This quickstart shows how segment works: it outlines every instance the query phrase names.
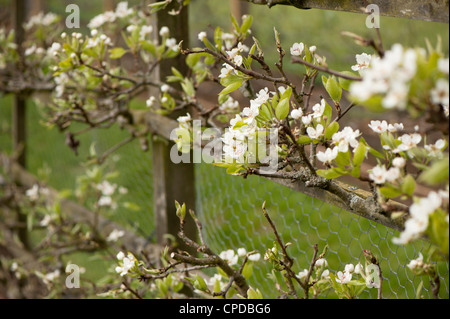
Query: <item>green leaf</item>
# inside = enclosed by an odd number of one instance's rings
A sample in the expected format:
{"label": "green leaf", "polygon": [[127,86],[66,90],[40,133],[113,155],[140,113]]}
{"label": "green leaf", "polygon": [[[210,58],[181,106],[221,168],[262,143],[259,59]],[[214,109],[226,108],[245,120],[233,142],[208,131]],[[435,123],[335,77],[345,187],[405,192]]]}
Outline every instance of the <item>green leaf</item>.
{"label": "green leaf", "polygon": [[243,22],[241,26],[240,31],[245,36],[251,27],[253,22],[253,17],[250,15],[247,15],[243,16]]}
{"label": "green leaf", "polygon": [[197,288],[202,291],[208,291],[207,285],[204,279],[199,275],[197,275],[196,278],[196,282],[198,285],[198,287]]}
{"label": "green leaf", "polygon": [[149,8],[150,7],[152,8],[151,13],[154,13],[165,8],[170,3],[167,1],[160,1],[155,3],[149,4]]}
{"label": "green leaf", "polygon": [[356,178],[359,178],[361,174],[361,167],[359,166],[357,166],[353,168],[350,174],[352,174],[350,175]]}
{"label": "green leaf", "polygon": [[224,89],[218,94],[220,95],[228,94],[238,89],[242,86],[243,81],[241,80],[230,84]]}
{"label": "green leaf", "polygon": [[276,116],[279,120],[283,120],[284,119],[289,115],[290,105],[290,99],[288,98],[284,98],[286,99],[282,99],[278,104],[276,110]]}
{"label": "green leaf", "polygon": [[342,95],[342,89],[334,76],[328,79],[325,87],[332,100],[336,102],[340,102]]}
{"label": "green leaf", "polygon": [[228,168],[226,172],[229,175],[238,175],[239,173],[242,169],[242,165],[235,165],[237,164],[233,165],[229,167]]}
{"label": "green leaf", "polygon": [[449,176],[449,157],[445,157],[444,159],[439,160],[432,163],[432,165],[419,176],[419,181],[433,186],[446,182],[448,182]]}
{"label": "green leaf", "polygon": [[340,127],[338,122],[334,122],[329,125],[325,131],[325,137],[328,141],[329,140],[332,138],[334,134],[338,132]]}
{"label": "green leaf", "polygon": [[324,170],[319,170],[317,171],[317,175],[330,180],[333,179],[340,177],[347,174],[347,173],[342,170],[341,170],[338,168],[332,168],[334,169]]}
{"label": "green leaf", "polygon": [[231,15],[231,20],[234,27],[237,33],[238,32],[240,31],[240,29],[239,25],[235,17],[231,14],[230,17]]}
{"label": "green leaf", "polygon": [[354,153],[353,161],[353,165],[356,167],[360,167],[366,157],[368,150],[367,151],[367,146],[363,143],[359,143],[359,145],[356,149]]}
{"label": "green leaf", "polygon": [[412,176],[411,175],[407,175],[403,180],[401,188],[403,193],[408,194],[406,195],[412,196],[416,187],[416,182]]}
{"label": "green leaf", "polygon": [[347,153],[339,152],[337,157],[335,160],[339,167],[343,168],[350,165],[351,163],[351,155],[350,151],[345,152]]}
{"label": "green leaf", "polygon": [[[350,87],[350,86],[354,81],[342,78],[339,78],[339,83],[340,85],[344,90],[349,91]],[[351,76],[355,76],[355,74],[349,71],[343,71],[340,73],[346,75]]]}
{"label": "green leaf", "polygon": [[123,49],[125,48],[118,47],[116,48],[114,48],[109,51],[110,53],[110,58],[113,59],[120,59],[123,55],[127,53],[127,50]]}
{"label": "green leaf", "polygon": [[248,299],[252,300],[259,299],[263,299],[263,297],[261,291],[259,289],[255,290],[254,289],[250,287],[248,291],[247,290]]}
{"label": "green leaf", "polygon": [[309,136],[305,136],[304,135],[300,136],[297,140],[297,143],[301,145],[304,145],[312,143],[313,141]]}
{"label": "green leaf", "polygon": [[242,272],[242,274],[247,280],[252,276],[253,272],[253,263],[246,263]]}
{"label": "green leaf", "polygon": [[380,188],[379,189],[380,193],[385,197],[389,199],[397,197],[403,194],[404,193],[400,190],[394,187],[390,186],[385,186]]}
{"label": "green leaf", "polygon": [[218,50],[220,51],[222,50],[223,42],[222,37],[223,33],[221,28],[219,27],[218,26],[215,30],[214,37],[214,41],[216,45]]}

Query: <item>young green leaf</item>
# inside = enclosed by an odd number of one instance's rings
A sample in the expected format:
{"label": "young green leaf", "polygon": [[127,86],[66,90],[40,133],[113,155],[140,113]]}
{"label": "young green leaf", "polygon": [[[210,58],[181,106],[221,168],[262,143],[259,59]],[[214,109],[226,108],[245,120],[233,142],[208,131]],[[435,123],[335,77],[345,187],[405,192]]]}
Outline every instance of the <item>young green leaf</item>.
{"label": "young green leaf", "polygon": [[223,95],[228,94],[240,88],[243,82],[244,81],[240,80],[230,84],[224,89],[219,93],[219,95]]}
{"label": "young green leaf", "polygon": [[342,95],[342,89],[335,77],[333,76],[328,79],[325,87],[332,100],[336,102],[340,102]]}
{"label": "young green leaf", "polygon": [[286,99],[282,99],[278,104],[276,110],[276,116],[279,120],[283,120],[289,115],[290,105],[290,101],[287,97]]}

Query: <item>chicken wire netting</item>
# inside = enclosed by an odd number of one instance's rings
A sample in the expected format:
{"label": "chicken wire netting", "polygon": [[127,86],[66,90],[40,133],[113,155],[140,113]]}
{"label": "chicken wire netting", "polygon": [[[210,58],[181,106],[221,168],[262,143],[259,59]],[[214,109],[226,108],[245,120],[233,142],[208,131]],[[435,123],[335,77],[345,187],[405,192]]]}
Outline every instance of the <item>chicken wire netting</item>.
{"label": "chicken wire netting", "polygon": [[[197,205],[198,214],[203,222],[205,239],[215,251],[244,248],[248,251],[257,250],[263,255],[266,249],[273,247],[275,237],[262,212],[262,203],[266,201],[266,209],[274,222],[285,243],[290,241],[289,253],[295,258],[298,271],[308,268],[313,255],[313,244],[319,244],[319,251],[328,245],[327,259],[330,272],[343,271],[346,264],[364,262],[363,250],[368,249],[379,258],[383,274],[383,297],[393,299],[415,298],[421,278],[414,276],[406,266],[410,260],[417,258],[421,252],[429,247],[429,243],[423,241],[403,247],[392,244],[392,238],[398,236],[398,232],[308,196],[293,191],[283,186],[256,176],[245,179],[227,175],[224,170],[210,166],[198,165],[196,169]],[[266,278],[273,268],[268,262],[260,261],[249,284],[260,289],[266,297],[277,297],[277,292],[272,281]],[[438,270],[441,278],[440,298],[449,298],[448,283],[448,263],[441,263]],[[376,298],[376,289],[367,289],[359,298]],[[433,298],[429,283],[425,282],[423,295],[428,298]]]}
{"label": "chicken wire netting", "polygon": [[[199,164],[195,166],[196,176],[196,211],[203,224],[204,237],[212,249],[219,253],[224,250],[244,248],[248,251],[257,250],[263,255],[266,249],[273,247],[274,235],[262,212],[262,204],[266,201],[266,208],[285,242],[292,242],[289,251],[295,262],[297,272],[307,268],[313,255],[313,245],[318,243],[320,252],[327,244],[329,248],[326,257],[331,272],[343,271],[346,264],[364,262],[363,249],[369,249],[379,258],[383,274],[383,297],[393,299],[415,298],[421,278],[413,275],[406,265],[430,246],[425,240],[404,247],[392,244],[392,238],[398,236],[398,232],[287,188],[257,176],[251,176],[247,179],[227,175],[224,169],[205,164]],[[64,143],[64,136],[55,130],[47,130],[38,124],[39,113],[33,108],[28,109],[27,167],[35,175],[46,175],[49,185],[57,189],[73,189],[76,185],[76,177],[86,172],[80,163],[84,161],[92,144],[101,154],[128,136],[115,127],[107,131],[96,131],[81,137],[80,155],[76,156]],[[122,206],[107,216],[154,242],[155,227],[153,209],[153,194],[152,151],[142,152],[138,142],[133,142],[118,150],[111,159],[111,169],[120,172],[114,182],[130,190],[122,201],[132,203],[139,208],[129,209]],[[254,266],[254,274],[250,281],[251,286],[259,288],[268,299],[279,296],[272,281],[266,277],[273,267],[262,259]],[[0,150],[10,152],[10,109],[4,106],[0,111]],[[441,262],[438,268],[441,279],[440,298],[449,298],[449,278],[448,263]],[[425,285],[422,292],[425,298],[433,298],[429,282],[424,278]],[[359,298],[376,298],[376,289],[367,289]],[[319,297],[334,298],[333,293]]]}

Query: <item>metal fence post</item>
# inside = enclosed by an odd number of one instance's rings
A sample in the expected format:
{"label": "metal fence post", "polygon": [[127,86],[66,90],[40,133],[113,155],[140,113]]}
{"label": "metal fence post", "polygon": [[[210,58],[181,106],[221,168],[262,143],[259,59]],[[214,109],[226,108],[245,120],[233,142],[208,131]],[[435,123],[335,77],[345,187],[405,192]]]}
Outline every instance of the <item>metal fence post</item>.
{"label": "metal fence post", "polygon": [[[187,209],[191,209],[195,210],[195,185],[194,164],[188,163],[174,164],[170,158],[170,151],[175,144],[171,142],[159,140],[152,141],[153,157],[154,191],[154,207],[157,242],[162,245],[166,245],[167,241],[166,234],[172,235],[176,238],[179,231],[179,220],[176,214],[175,201],[186,204]],[[189,45],[189,36],[188,11],[187,7],[183,8],[180,14],[175,16],[170,15],[166,13],[173,9],[178,9],[179,4],[174,1],[166,10],[162,10],[157,13],[157,33],[164,26],[170,29],[170,37],[175,38],[178,42],[183,41],[184,48]],[[174,67],[183,74],[186,74],[188,69],[184,61],[184,57],[180,55],[178,58],[163,61],[158,68],[157,77],[161,82],[165,82],[167,76],[172,74],[171,68]],[[195,225],[188,213],[185,228],[186,235],[195,239],[196,231]],[[185,115],[185,113],[176,112],[170,116],[173,120],[181,115]],[[178,241],[179,248],[190,250],[190,248],[185,246],[182,242]]]}

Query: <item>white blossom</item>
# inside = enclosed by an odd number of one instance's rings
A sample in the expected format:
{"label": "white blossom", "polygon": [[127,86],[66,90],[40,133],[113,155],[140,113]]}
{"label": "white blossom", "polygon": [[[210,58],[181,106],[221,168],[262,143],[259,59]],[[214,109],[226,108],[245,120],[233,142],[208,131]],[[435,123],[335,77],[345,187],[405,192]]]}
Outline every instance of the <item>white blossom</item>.
{"label": "white blossom", "polygon": [[381,134],[387,131],[388,129],[388,125],[387,121],[380,121],[376,120],[378,121],[371,121],[371,122],[368,126],[376,133]]}
{"label": "white blossom", "polygon": [[141,27],[140,34],[140,39],[141,41],[145,40],[146,37],[153,32],[153,27],[149,25],[150,26],[145,25]]}
{"label": "white blossom", "polygon": [[[352,96],[361,101],[365,101],[373,96],[380,95],[384,95],[382,102],[383,107],[389,109],[396,108],[402,110],[406,108],[411,80],[415,75],[417,71],[417,56],[424,53],[411,49],[406,50],[399,44],[395,44],[390,50],[386,51],[384,58],[371,58],[370,64],[369,68],[365,68],[367,61],[365,56],[365,61],[360,60],[364,63],[363,81],[355,82],[350,86],[350,92]],[[355,69],[359,68],[357,65]]]}
{"label": "white blossom", "polygon": [[57,268],[55,271],[45,274],[42,279],[45,284],[47,285],[53,282],[58,278],[60,277],[60,272]]}
{"label": "white blossom", "polygon": [[328,163],[329,164],[334,160],[337,158],[339,150],[338,147],[334,147],[333,149],[329,148],[324,152],[318,152],[316,156],[317,156],[318,160],[324,163]]}
{"label": "white blossom", "polygon": [[345,272],[352,273],[354,272],[355,268],[353,264],[347,264],[344,269]]}
{"label": "white blossom", "polygon": [[362,263],[359,263],[355,266],[354,273],[357,274],[363,275],[364,273],[364,269],[362,265],[360,264]]}
{"label": "white blossom", "polygon": [[397,123],[393,124],[389,124],[388,127],[388,131],[392,133],[395,133],[403,130],[404,128],[404,127],[403,123]]}
{"label": "white blossom", "polygon": [[301,56],[303,52],[305,47],[303,43],[294,43],[290,49],[291,55],[296,56]]}
{"label": "white blossom", "polygon": [[261,106],[262,105],[266,103],[270,98],[270,96],[268,88],[267,87],[261,90],[256,94],[257,98],[254,101]]}
{"label": "white blossom", "polygon": [[224,78],[231,74],[231,73],[235,71],[233,67],[226,63],[225,64],[224,62],[223,67],[221,70],[221,75],[220,73],[219,78]]}
{"label": "white blossom", "polygon": [[113,201],[111,197],[109,196],[101,196],[99,200],[98,201],[98,205],[101,207],[112,207],[113,205]]}
{"label": "white blossom", "polygon": [[303,111],[300,109],[295,109],[291,112],[291,116],[294,120],[298,120],[298,119],[302,118],[303,114]]}
{"label": "white blossom", "polygon": [[151,108],[155,105],[156,99],[154,96],[151,96],[146,102],[146,106],[149,108]]}
{"label": "white blossom", "polygon": [[170,31],[168,27],[164,26],[160,29],[160,32],[159,33],[161,37],[169,37],[170,35]]}
{"label": "white blossom", "polygon": [[260,260],[261,259],[261,255],[260,253],[256,253],[251,255],[248,257],[248,261],[249,260],[253,262],[256,262]]}
{"label": "white blossom", "polygon": [[181,116],[177,118],[177,120],[180,126],[183,127],[188,127],[189,124],[192,120],[191,114],[187,113],[186,116]]}
{"label": "white blossom", "polygon": [[87,25],[89,29],[97,29],[101,27],[106,23],[110,22],[111,23],[115,22],[116,18],[117,18],[115,13],[112,11],[107,11],[102,14],[98,15],[91,20]]}
{"label": "white blossom", "polygon": [[393,166],[398,168],[400,169],[405,167],[406,165],[406,160],[402,157],[398,157],[394,158],[392,162]]}
{"label": "white blossom", "polygon": [[121,275],[122,277],[128,274],[130,270],[136,266],[137,262],[136,258],[130,253],[125,257],[124,257],[121,255],[119,256],[124,258],[122,260],[121,258],[122,266],[115,267],[115,271]]}
{"label": "white blossom", "polygon": [[313,118],[320,118],[323,116],[325,109],[326,105],[326,101],[323,99],[322,98],[321,102],[313,106]]}
{"label": "white blossom", "polygon": [[425,145],[424,148],[428,151],[428,155],[434,157],[441,157],[442,155],[442,151],[446,148],[447,144],[447,143],[444,139],[440,139],[436,141],[435,144],[429,145]]}
{"label": "white blossom", "polygon": [[348,272],[344,272],[339,271],[337,274],[336,282],[343,284],[345,284],[349,283],[352,279],[352,274]]}
{"label": "white blossom", "polygon": [[402,142],[397,148],[397,149],[392,152],[396,153],[404,151],[408,151],[416,147],[421,142],[422,138],[421,134],[415,133],[413,134],[406,134],[398,138],[398,140]]}
{"label": "white blossom", "polygon": [[448,192],[435,192],[431,191],[426,198],[421,198],[411,205],[409,209],[409,213],[410,217],[406,221],[404,230],[399,237],[392,239],[393,243],[400,245],[404,245],[420,237],[421,234],[427,230],[429,223],[429,216],[433,213],[440,208],[444,200],[448,200]]}
{"label": "white blossom", "polygon": [[328,263],[326,259],[325,258],[321,258],[317,260],[315,264],[315,267],[328,267]]}
{"label": "white blossom", "polygon": [[96,188],[100,191],[101,191],[102,195],[107,196],[112,196],[115,192],[117,188],[117,185],[109,183],[108,181],[104,181],[100,184],[98,184]]}
{"label": "white blossom", "polygon": [[237,251],[238,256],[240,257],[244,257],[247,253],[246,249],[244,248],[239,248]]}
{"label": "white blossom", "polygon": [[203,31],[198,34],[198,39],[203,42],[207,37],[207,33]]}
{"label": "white blossom", "polygon": [[179,49],[177,41],[175,38],[169,38],[170,39],[167,39],[165,44],[167,45],[165,46],[173,51],[178,51]]}
{"label": "white blossom", "polygon": [[383,184],[386,182],[386,178],[387,172],[386,167],[383,165],[376,165],[372,170],[369,175],[369,178],[378,185]]}
{"label": "white blossom", "polygon": [[296,276],[298,279],[302,280],[306,278],[309,272],[307,269],[302,270],[304,271],[299,272]]}
{"label": "white blossom", "polygon": [[438,69],[443,73],[448,75],[449,73],[449,58],[440,58],[438,62]]}
{"label": "white blossom", "polygon": [[230,96],[227,100],[226,102],[221,105],[220,105],[219,109],[224,112],[229,113],[236,113],[239,109],[239,102],[235,100]]}
{"label": "white blossom", "polygon": [[53,13],[50,12],[46,14],[42,13],[44,12],[39,12],[38,14],[33,16],[29,19],[27,23],[24,24],[24,29],[27,30],[31,29],[35,26],[49,26],[54,23],[59,19],[57,15]]}
{"label": "white blossom", "polygon": [[242,113],[244,116],[255,119],[259,114],[259,108],[258,104],[252,103],[250,107],[245,107]]}
{"label": "white blossom", "polygon": [[126,232],[115,229],[108,235],[108,237],[106,239],[107,242],[116,242],[126,234],[124,233]]}
{"label": "white blossom", "polygon": [[312,114],[308,114],[310,115],[303,116],[302,119],[302,123],[307,126],[311,124],[313,119]]}
{"label": "white blossom", "polygon": [[323,137],[324,132],[324,128],[322,124],[318,124],[316,128],[312,127],[308,127],[307,130],[307,132],[308,136],[312,139],[319,139],[322,135]]}
{"label": "white blossom", "polygon": [[352,70],[355,71],[362,71],[369,68],[370,63],[372,58],[372,56],[365,53],[363,53],[359,55],[356,55],[356,59],[357,63],[356,65],[352,66]]}
{"label": "white blossom", "polygon": [[327,269],[326,269],[322,272],[321,277],[323,279],[330,279],[330,271]]}
{"label": "white blossom", "polygon": [[359,146],[359,142],[357,139],[361,134],[359,130],[354,131],[353,128],[349,127],[345,127],[342,131],[336,133],[332,136],[332,140],[334,144],[338,146],[339,152],[345,153],[348,152],[350,146],[355,149]]}
{"label": "white blossom", "polygon": [[232,266],[237,264],[239,255],[235,254],[235,251],[230,249],[231,250],[224,251],[220,253],[219,257],[224,260],[227,261],[228,264]]}
{"label": "white blossom", "polygon": [[435,88],[431,91],[431,99],[434,104],[438,105],[449,106],[449,82],[445,79],[439,79],[436,83],[436,84]]}
{"label": "white blossom", "polygon": [[53,56],[57,56],[60,52],[62,48],[61,44],[57,42],[54,42],[51,47],[47,51],[49,55]]}
{"label": "white blossom", "polygon": [[134,9],[128,8],[128,3],[127,1],[123,1],[119,3],[116,8],[115,14],[117,18],[125,18],[132,14]]}
{"label": "white blossom", "polygon": [[51,193],[50,192],[47,188],[43,187],[41,187],[37,184],[34,184],[32,188],[27,190],[25,193],[25,194],[29,199],[30,201],[35,202],[39,200],[40,196],[47,196]]}
{"label": "white blossom", "polygon": [[423,257],[422,253],[419,253],[419,257],[416,259],[411,260],[407,267],[412,270],[415,270],[419,268],[423,267]]}

